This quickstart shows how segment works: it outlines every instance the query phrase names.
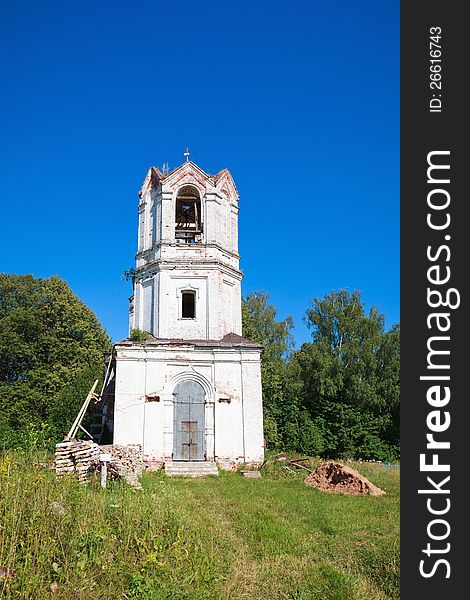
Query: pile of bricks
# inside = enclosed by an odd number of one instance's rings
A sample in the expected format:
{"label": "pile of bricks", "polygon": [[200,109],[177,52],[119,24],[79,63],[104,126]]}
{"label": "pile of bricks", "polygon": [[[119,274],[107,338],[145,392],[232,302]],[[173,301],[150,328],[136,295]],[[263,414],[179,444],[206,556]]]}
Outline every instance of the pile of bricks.
{"label": "pile of bricks", "polygon": [[89,473],[94,470],[99,462],[100,448],[98,444],[90,441],[84,441],[70,440],[56,444],[55,459],[55,468],[57,476],[61,477],[65,474],[76,474],[81,483],[85,483],[88,479]]}
{"label": "pile of bricks", "polygon": [[127,483],[136,489],[142,489],[139,479],[143,469],[143,461],[142,452],[140,446],[128,446],[110,445],[101,447],[102,451],[110,453],[112,457],[107,467],[108,472],[108,476],[112,479],[122,478]]}
{"label": "pile of bricks", "polygon": [[139,479],[143,469],[142,452],[140,446],[119,446],[115,445],[101,446],[91,441],[70,440],[56,444],[55,459],[55,469],[58,477],[62,477],[66,474],[77,475],[80,482],[85,483],[93,471],[101,470],[100,454],[105,453],[111,454],[111,460],[107,464],[107,471],[109,479],[116,479],[121,478],[136,489],[142,489]]}

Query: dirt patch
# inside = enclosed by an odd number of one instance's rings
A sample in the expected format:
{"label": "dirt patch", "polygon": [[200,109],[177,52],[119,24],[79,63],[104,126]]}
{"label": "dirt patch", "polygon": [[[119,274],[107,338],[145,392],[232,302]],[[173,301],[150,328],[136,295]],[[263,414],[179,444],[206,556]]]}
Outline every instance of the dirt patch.
{"label": "dirt patch", "polygon": [[308,485],[319,489],[323,491],[353,495],[368,495],[377,496],[385,494],[386,492],[372,484],[369,480],[353,469],[339,463],[331,462],[326,462],[319,465],[304,481]]}

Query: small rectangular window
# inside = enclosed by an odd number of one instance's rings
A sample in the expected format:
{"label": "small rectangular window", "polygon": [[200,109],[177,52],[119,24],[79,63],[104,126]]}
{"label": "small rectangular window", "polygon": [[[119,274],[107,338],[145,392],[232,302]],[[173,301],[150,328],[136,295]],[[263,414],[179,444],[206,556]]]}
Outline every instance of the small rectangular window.
{"label": "small rectangular window", "polygon": [[195,292],[190,291],[188,292],[182,292],[182,318],[195,318]]}

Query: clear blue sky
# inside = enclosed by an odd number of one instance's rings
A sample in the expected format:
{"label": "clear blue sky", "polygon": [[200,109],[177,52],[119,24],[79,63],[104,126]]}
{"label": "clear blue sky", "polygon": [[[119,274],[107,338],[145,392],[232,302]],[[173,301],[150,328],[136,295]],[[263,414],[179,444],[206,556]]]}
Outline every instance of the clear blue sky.
{"label": "clear blue sky", "polygon": [[193,161],[210,174],[229,167],[240,192],[240,247],[244,294],[256,289],[269,292],[280,317],[294,316],[297,344],[310,338],[301,318],[312,299],[338,288],[360,289],[367,306],[374,304],[385,314],[387,328],[399,320],[399,1],[203,2],[112,1],[52,2],[3,2],[0,11],[0,41],[3,65],[1,105],[0,186],[1,212],[0,271],[41,276],[60,275],[95,312],[114,340],[126,337],[130,283],[121,280],[121,272],[133,265],[137,239],[137,192],[149,166],[168,162],[171,169],[181,164],[187,144]]}

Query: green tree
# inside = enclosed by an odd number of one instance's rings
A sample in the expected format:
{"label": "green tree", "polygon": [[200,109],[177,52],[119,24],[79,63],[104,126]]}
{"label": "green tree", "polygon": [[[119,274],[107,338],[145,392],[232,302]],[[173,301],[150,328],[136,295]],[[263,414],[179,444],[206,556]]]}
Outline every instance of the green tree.
{"label": "green tree", "polygon": [[[35,278],[31,275],[14,275],[0,274],[0,395],[2,403],[2,411],[0,425],[0,445],[16,445],[22,438],[22,433],[29,427],[35,426],[42,431],[46,425],[54,436],[63,436],[70,425],[69,418],[76,414],[94,379],[101,376],[103,371],[103,355],[111,350],[111,342],[95,315],[70,289],[66,282],[55,276],[45,279]],[[69,397],[64,407],[64,395]]]}
{"label": "green tree", "polygon": [[248,339],[263,344],[263,349],[262,358],[267,364],[279,362],[286,358],[293,347],[293,339],[291,332],[294,326],[292,317],[289,316],[285,319],[281,321],[276,321],[277,310],[273,305],[269,303],[270,295],[260,291],[255,291],[248,294],[242,301],[242,313],[243,335]]}
{"label": "green tree", "polygon": [[272,449],[279,449],[285,446],[284,435],[286,425],[292,418],[291,412],[297,413],[297,408],[293,396],[294,382],[289,378],[287,361],[293,346],[293,339],[291,333],[293,326],[293,321],[290,316],[283,320],[276,320],[277,310],[269,301],[269,295],[260,291],[250,293],[242,300],[242,312],[243,336],[264,345],[261,356],[261,369],[263,393],[264,421],[264,427],[266,446]]}
{"label": "green tree", "polygon": [[373,459],[385,459],[398,455],[399,445],[398,433],[399,415],[399,329],[397,325],[387,333],[384,329],[384,318],[374,306],[366,315],[360,292],[332,291],[321,299],[315,299],[307,311],[305,320],[312,331],[312,342],[303,344],[293,358],[300,370],[302,383],[303,404],[321,435],[324,444],[323,453],[332,457],[351,456]]}

